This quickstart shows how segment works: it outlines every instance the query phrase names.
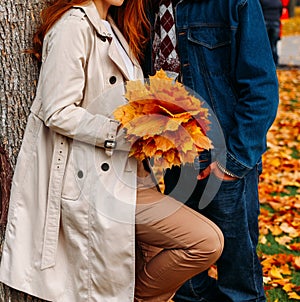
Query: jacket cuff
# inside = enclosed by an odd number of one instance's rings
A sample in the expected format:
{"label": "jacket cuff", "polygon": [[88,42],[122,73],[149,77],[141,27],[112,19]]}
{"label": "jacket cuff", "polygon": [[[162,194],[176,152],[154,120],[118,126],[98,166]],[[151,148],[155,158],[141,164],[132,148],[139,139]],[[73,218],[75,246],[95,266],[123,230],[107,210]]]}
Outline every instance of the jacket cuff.
{"label": "jacket cuff", "polygon": [[109,120],[107,131],[106,139],[104,142],[105,153],[109,156],[113,155],[113,151],[116,147],[116,137],[118,128],[120,124],[118,121],[114,120]]}
{"label": "jacket cuff", "polygon": [[243,178],[248,172],[252,170],[252,167],[247,166],[239,161],[229,153],[227,151],[226,156],[226,160],[225,162],[224,157],[221,159],[219,161],[218,157],[217,160],[225,169],[238,178]]}
{"label": "jacket cuff", "polygon": [[102,124],[100,128],[99,126],[98,132],[96,136],[96,146],[101,147],[106,149],[110,149],[112,148],[104,148],[108,146],[107,145],[106,143],[107,141],[111,142],[115,142],[117,140],[116,139],[118,128],[120,124],[118,121],[111,119],[107,118],[105,122],[102,121]]}

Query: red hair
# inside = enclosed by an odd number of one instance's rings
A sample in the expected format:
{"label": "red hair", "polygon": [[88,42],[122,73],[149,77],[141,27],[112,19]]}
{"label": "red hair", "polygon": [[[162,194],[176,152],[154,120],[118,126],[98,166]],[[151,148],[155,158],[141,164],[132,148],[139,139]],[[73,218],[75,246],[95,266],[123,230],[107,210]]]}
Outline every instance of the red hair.
{"label": "red hair", "polygon": [[149,39],[150,24],[146,14],[145,10],[148,0],[125,0],[121,7],[111,7],[111,13],[118,27],[121,31],[128,42],[131,50],[135,57],[140,61],[144,58],[144,50]]}
{"label": "red hair", "polygon": [[[146,4],[148,0],[125,0],[121,7],[111,7],[110,11],[116,23],[128,42],[132,52],[140,62],[143,58],[144,50],[148,40],[148,32],[150,28],[149,22],[146,16],[145,10]],[[46,34],[54,24],[64,13],[75,5],[85,4],[93,0],[56,0],[48,7],[41,11],[42,24],[34,36],[33,42],[34,46],[33,50],[29,52],[34,54],[37,59],[40,60],[42,51],[43,40]]]}

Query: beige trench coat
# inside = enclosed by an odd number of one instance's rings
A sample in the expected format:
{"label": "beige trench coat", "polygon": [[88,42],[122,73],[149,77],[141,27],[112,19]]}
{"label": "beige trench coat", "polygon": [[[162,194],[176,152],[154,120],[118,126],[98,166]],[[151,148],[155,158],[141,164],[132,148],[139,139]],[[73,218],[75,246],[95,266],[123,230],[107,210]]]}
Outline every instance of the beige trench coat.
{"label": "beige trench coat", "polygon": [[[128,80],[128,73],[114,41],[101,22],[94,3],[90,3],[84,6],[71,9],[55,24],[45,38],[43,50],[42,64],[37,92],[29,118],[13,179],[9,215],[0,271],[0,281],[14,288],[49,301],[70,302],[84,301],[119,302],[133,301],[134,293],[135,243],[136,160],[128,158],[127,152],[115,151],[112,156],[108,155],[103,147],[105,140],[116,137],[117,124],[111,119],[114,108],[126,100],[122,97],[124,80]],[[142,78],[142,72],[136,60],[133,59],[135,78]],[[112,25],[116,34],[124,48],[128,53],[128,45],[118,30]]]}

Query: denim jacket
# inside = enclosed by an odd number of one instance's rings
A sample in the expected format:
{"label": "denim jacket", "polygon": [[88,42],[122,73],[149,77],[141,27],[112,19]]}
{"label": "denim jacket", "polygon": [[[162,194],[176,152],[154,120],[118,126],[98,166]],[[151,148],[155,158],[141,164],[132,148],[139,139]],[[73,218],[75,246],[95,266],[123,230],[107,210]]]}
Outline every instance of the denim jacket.
{"label": "denim jacket", "polygon": [[[226,144],[226,151],[218,150],[218,142],[214,142],[215,146],[216,160],[220,155],[226,159],[226,169],[233,174],[240,178],[244,176],[260,162],[261,156],[266,149],[266,135],[268,130],[275,118],[278,104],[278,85],[276,71],[271,52],[259,0],[180,0],[175,8],[175,13],[179,54],[181,63],[181,81],[204,99],[212,110],[221,126]],[[150,59],[145,64],[144,71],[146,75],[153,74]],[[145,57],[149,59],[151,44]]]}

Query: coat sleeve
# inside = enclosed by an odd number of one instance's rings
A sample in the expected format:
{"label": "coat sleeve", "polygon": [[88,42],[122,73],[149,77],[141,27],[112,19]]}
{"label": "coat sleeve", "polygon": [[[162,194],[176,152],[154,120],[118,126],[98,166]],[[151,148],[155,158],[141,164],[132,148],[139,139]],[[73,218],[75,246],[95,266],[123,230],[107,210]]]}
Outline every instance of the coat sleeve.
{"label": "coat sleeve", "polygon": [[[81,107],[86,81],[85,69],[88,62],[89,53],[92,43],[92,34],[90,25],[83,16],[71,14],[58,21],[53,27],[47,35],[44,42],[43,58],[38,89],[42,105],[42,114],[44,122],[49,128],[62,135],[81,141],[101,147],[106,139],[114,139],[119,123],[101,114],[92,114],[85,109]],[[95,62],[92,64],[98,64],[101,69],[101,62]]]}
{"label": "coat sleeve", "polygon": [[233,117],[235,124],[228,136],[227,141],[226,167],[230,172],[239,177],[246,175],[260,160],[261,156],[266,149],[266,135],[268,130],[275,118],[278,105],[278,85],[275,64],[274,64],[259,2],[255,0],[244,1],[243,7],[239,11],[239,24],[237,49],[236,66],[235,70],[236,88],[238,98]]}

